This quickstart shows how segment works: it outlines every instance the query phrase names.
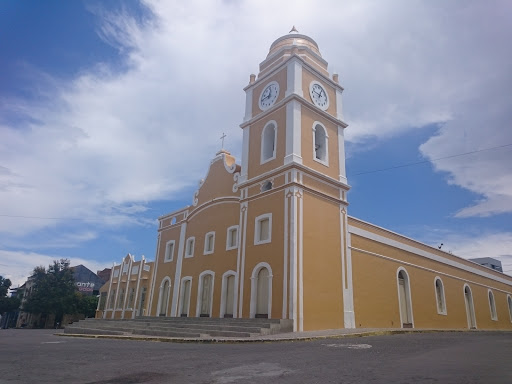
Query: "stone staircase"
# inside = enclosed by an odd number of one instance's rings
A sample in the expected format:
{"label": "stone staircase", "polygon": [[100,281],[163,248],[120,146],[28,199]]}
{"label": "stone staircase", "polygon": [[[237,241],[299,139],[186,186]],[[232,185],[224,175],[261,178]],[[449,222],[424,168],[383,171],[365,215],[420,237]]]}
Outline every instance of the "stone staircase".
{"label": "stone staircase", "polygon": [[87,319],[68,325],[64,330],[65,334],[117,335],[130,335],[184,338],[247,338],[280,333],[291,332],[293,328],[292,320],[274,319],[247,319],[192,317],[146,317],[141,316],[134,319],[121,319],[117,320],[107,319]]}

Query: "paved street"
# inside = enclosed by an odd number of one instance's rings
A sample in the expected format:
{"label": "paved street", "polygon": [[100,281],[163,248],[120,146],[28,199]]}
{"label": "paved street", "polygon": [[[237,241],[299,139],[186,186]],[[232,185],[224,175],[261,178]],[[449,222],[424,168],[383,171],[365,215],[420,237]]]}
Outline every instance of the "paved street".
{"label": "paved street", "polygon": [[310,383],[483,383],[512,383],[512,333],[486,332],[426,333],[288,342],[234,344],[211,344],[173,343],[61,337],[53,335],[52,330],[0,330],[0,383],[92,383],[96,384],[131,383]]}

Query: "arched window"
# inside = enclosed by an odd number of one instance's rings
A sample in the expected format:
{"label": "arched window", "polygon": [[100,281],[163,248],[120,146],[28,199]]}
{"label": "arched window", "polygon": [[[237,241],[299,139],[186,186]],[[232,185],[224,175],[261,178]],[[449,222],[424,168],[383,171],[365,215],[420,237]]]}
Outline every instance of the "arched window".
{"label": "arched window", "polygon": [[262,262],[254,267],[251,277],[251,290],[250,313],[250,318],[271,318],[272,304],[272,270],[269,264],[264,262]]}
{"label": "arched window", "polygon": [[261,163],[264,163],[273,159],[276,157],[276,149],[277,129],[277,125],[275,121],[269,121],[263,129],[261,139]]}
{"label": "arched window", "polygon": [[494,296],[493,292],[490,289],[488,292],[488,296],[490,309],[491,319],[496,321],[498,320]]}
{"label": "arched window", "polygon": [[406,270],[404,268],[400,267],[397,274],[398,296],[400,315],[401,322],[402,324],[402,328],[413,328],[413,319],[412,306],[409,277]]}
{"label": "arched window", "polygon": [[320,122],[316,122],[313,126],[313,140],[314,160],[318,161],[324,164],[324,165],[328,165],[328,137],[327,132],[324,126]]}
{"label": "arched window", "polygon": [[435,293],[436,297],[437,309],[438,314],[439,314],[447,315],[446,306],[444,288],[444,286],[442,281],[439,277],[435,277]]}

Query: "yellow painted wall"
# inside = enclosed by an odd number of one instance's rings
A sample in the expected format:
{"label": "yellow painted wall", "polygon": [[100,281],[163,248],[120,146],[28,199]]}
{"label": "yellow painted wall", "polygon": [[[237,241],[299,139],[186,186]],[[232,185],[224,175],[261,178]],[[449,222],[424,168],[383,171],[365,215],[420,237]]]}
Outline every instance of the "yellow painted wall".
{"label": "yellow painted wall", "polygon": [[303,201],[304,212],[303,216],[304,234],[303,250],[304,282],[304,331],[310,330],[342,328],[344,323],[343,316],[343,301],[341,265],[340,220],[339,205],[306,192]]}
{"label": "yellow painted wall", "polygon": [[303,76],[302,86],[303,90],[304,98],[308,101],[312,103],[309,91],[309,88],[312,81],[317,81],[323,86],[327,93],[329,101],[329,106],[326,111],[328,113],[336,117],[336,95],[335,90],[332,86],[317,75],[312,73],[308,69],[304,67],[302,72]]}

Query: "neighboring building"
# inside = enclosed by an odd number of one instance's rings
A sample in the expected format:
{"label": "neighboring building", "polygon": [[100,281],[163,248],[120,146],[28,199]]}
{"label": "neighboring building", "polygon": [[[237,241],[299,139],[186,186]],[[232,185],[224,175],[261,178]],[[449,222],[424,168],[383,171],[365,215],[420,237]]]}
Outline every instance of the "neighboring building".
{"label": "neighboring building", "polygon": [[105,268],[101,271],[97,271],[96,275],[104,282],[105,282],[109,281],[111,272],[111,269],[109,268]]}
{"label": "neighboring building", "polygon": [[[54,326],[55,319],[53,315],[43,316],[31,314],[22,310],[25,303],[32,292],[35,282],[34,276],[30,276],[27,280],[18,290],[18,294],[22,297],[20,307],[19,315],[16,323],[16,327],[40,328],[53,328]],[[100,289],[105,283],[105,280],[101,279],[93,272],[83,265],[80,265],[69,268],[72,270],[75,283],[79,292],[85,295],[99,295]],[[64,325],[80,319],[84,318],[84,314],[65,314],[62,321]]]}
{"label": "neighboring building", "polygon": [[258,76],[252,75],[246,88],[246,112],[242,123],[243,143],[241,165],[224,149],[217,153],[193,198],[193,204],[159,218],[156,259],[143,274],[131,255],[126,256],[121,265],[114,268],[105,299],[108,310],[99,310],[97,317],[128,318],[144,312],[145,305],[134,306],[140,296],[140,287],[144,286],[148,294],[146,314],[153,316],[263,317],[293,319],[295,331],[362,327],[512,329],[512,277],[503,274],[348,215],[347,184],[345,168],[344,130],[347,126],[343,119],[342,90],[337,74],[331,75],[315,41],[306,35],[290,34],[277,39],[271,46],[268,56],[261,64]]}
{"label": "neighboring building", "polygon": [[502,264],[499,260],[489,257],[485,257],[481,258],[475,258],[469,259],[469,260],[497,271],[502,272],[503,272]]}
{"label": "neighboring building", "polygon": [[150,287],[151,273],[154,266],[154,262],[147,262],[143,255],[141,261],[136,261],[132,255],[128,254],[119,266],[113,266],[112,271],[111,278],[100,290],[100,297],[96,314],[96,317],[107,318],[133,318],[136,316],[148,315],[148,296]]}
{"label": "neighboring building", "polygon": [[96,274],[86,267],[81,265],[69,268],[73,271],[73,276],[79,292],[85,295],[98,295],[101,287],[108,279],[105,280],[101,278]]}

